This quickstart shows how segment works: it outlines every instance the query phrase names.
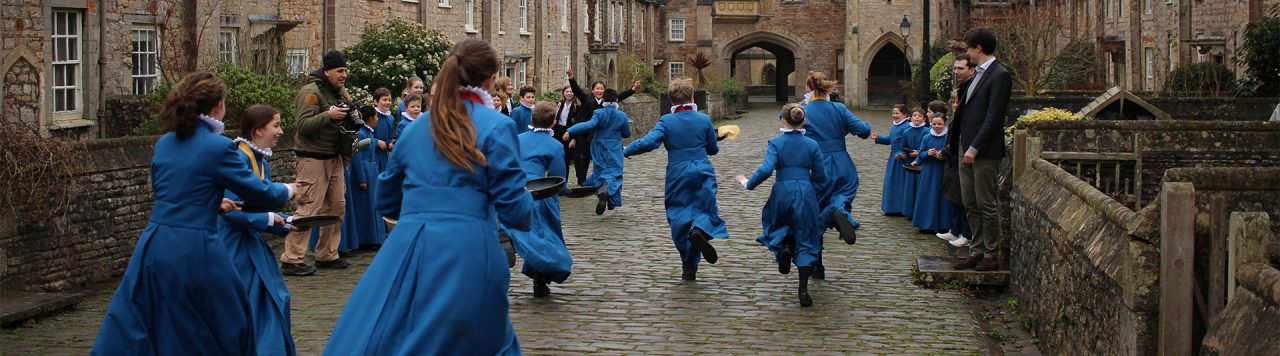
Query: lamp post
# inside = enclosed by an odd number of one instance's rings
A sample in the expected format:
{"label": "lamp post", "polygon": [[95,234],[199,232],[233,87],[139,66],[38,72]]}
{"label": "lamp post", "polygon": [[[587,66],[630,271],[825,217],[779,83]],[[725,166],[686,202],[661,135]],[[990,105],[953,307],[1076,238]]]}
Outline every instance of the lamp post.
{"label": "lamp post", "polygon": [[925,105],[932,98],[930,88],[932,84],[930,81],[929,70],[932,66],[930,40],[930,28],[931,24],[930,17],[930,0],[923,0],[922,15],[923,23],[921,58],[920,64],[921,84],[919,88],[920,98]]}
{"label": "lamp post", "polygon": [[[908,83],[911,78],[911,65],[907,56],[909,45],[908,39],[910,34],[911,24],[905,14],[899,26],[900,30],[900,33],[904,41],[903,54],[905,69],[908,75]],[[902,99],[904,104],[908,104],[910,93],[903,93]]]}

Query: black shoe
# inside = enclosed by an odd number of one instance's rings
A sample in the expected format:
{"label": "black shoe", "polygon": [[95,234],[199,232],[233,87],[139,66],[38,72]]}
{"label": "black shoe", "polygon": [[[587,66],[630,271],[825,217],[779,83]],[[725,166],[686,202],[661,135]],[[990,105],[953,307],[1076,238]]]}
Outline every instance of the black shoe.
{"label": "black shoe", "polygon": [[687,281],[692,281],[696,280],[696,276],[697,268],[696,266],[691,267],[685,266],[681,275],[681,279]]}
{"label": "black shoe", "polygon": [[812,274],[812,278],[819,280],[825,280],[825,267],[819,263],[814,266]]}
{"label": "black shoe", "polygon": [[808,307],[812,305],[813,301],[808,291],[807,287],[809,278],[817,269],[813,267],[803,266],[805,267],[799,267],[800,272],[800,276],[798,292],[798,296],[799,302],[802,307]]}
{"label": "black shoe", "polygon": [[693,247],[701,252],[704,258],[708,263],[715,264],[718,260],[717,252],[714,247],[709,242],[710,239],[705,232],[698,228],[694,228],[691,232],[690,237]]}
{"label": "black shoe", "polygon": [[516,254],[511,240],[509,236],[504,233],[500,231],[499,234],[499,242],[505,253],[508,264],[508,268],[514,267],[516,258],[515,259]]}
{"label": "black shoe", "polygon": [[322,268],[339,269],[344,269],[350,266],[350,263],[341,258],[329,261],[316,261],[316,267]]}
{"label": "black shoe", "polygon": [[848,244],[856,244],[856,229],[841,212],[837,211],[832,213],[836,228],[840,234],[840,238]]}
{"label": "black shoe", "polygon": [[533,290],[533,296],[536,298],[541,298],[549,296],[550,292],[549,287],[547,283],[541,275],[537,275],[534,279]]}
{"label": "black shoe", "polygon": [[790,269],[794,253],[793,254],[792,249],[789,244],[785,244],[778,256],[778,270],[780,273],[785,275],[790,273]]}
{"label": "black shoe", "polygon": [[306,276],[314,274],[316,272],[316,268],[304,263],[281,263],[281,271],[283,275],[298,276]]}
{"label": "black shoe", "polygon": [[596,215],[602,215],[607,208],[609,197],[607,187],[602,186],[597,190],[597,194],[598,202],[595,211]]}
{"label": "black shoe", "polygon": [[613,210],[617,207],[611,202],[613,201],[608,201],[607,204],[607,210]]}

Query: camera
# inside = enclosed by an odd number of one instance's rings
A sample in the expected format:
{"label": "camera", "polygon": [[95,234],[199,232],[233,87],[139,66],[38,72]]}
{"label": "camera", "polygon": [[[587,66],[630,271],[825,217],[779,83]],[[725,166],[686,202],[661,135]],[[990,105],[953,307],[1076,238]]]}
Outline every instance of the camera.
{"label": "camera", "polygon": [[346,116],[341,122],[340,125],[344,130],[352,132],[358,132],[360,127],[365,125],[359,109],[360,107],[353,102],[348,100],[342,100],[336,107],[348,109]]}

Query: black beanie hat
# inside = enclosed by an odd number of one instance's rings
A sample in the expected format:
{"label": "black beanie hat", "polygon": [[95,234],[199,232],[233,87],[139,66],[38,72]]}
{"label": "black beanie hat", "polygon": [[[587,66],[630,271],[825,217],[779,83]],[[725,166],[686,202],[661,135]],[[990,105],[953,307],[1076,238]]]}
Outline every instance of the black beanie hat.
{"label": "black beanie hat", "polygon": [[336,50],[331,50],[323,56],[322,65],[322,70],[327,70],[347,67],[345,57],[340,51]]}

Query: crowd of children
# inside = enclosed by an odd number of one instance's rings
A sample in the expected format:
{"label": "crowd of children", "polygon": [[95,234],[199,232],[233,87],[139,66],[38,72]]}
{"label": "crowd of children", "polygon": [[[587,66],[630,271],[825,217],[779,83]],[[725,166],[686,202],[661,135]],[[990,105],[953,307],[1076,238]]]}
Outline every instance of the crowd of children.
{"label": "crowd of children", "polygon": [[[625,158],[666,148],[664,207],[685,280],[695,280],[700,262],[716,263],[720,258],[712,242],[730,235],[719,214],[717,174],[708,156],[718,154],[720,137],[709,116],[698,111],[691,79],[672,79],[667,93],[674,105],[644,136],[625,146],[623,139],[632,136],[631,121],[617,103],[634,93],[640,82],[622,93],[596,81],[585,94],[570,72],[559,102],[536,102],[535,88],[521,87],[513,101],[511,79],[496,77],[498,62],[492,49],[483,41],[469,40],[456,44],[426,93],[423,80],[411,77],[396,103],[391,90],[378,87],[357,138],[372,143],[350,156],[340,252],[371,246],[382,247],[355,288],[329,340],[324,354],[500,354],[520,351],[507,310],[510,273],[503,265],[513,251],[525,260],[521,272],[533,280],[535,298],[550,296],[550,283],[565,283],[573,267],[561,225],[559,196],[534,201],[524,184],[545,177],[568,177],[570,164],[575,168],[578,186],[595,190],[597,216],[621,206]],[[281,134],[279,111],[262,105],[249,108],[242,118],[241,136],[232,144],[219,139],[225,85],[202,74],[185,78],[165,102],[169,133],[157,143],[154,183],[156,207],[103,324],[94,353],[148,353],[137,346],[148,342],[156,350],[196,350],[228,354],[294,354],[289,319],[289,294],[273,255],[259,233],[284,234],[294,230],[292,217],[274,212],[248,213],[227,205],[234,200],[278,210],[293,196],[293,186],[271,182],[267,159]],[[771,177],[776,180],[761,212],[762,233],[755,240],[772,252],[779,272],[788,275],[793,264],[799,269],[798,299],[801,306],[813,305],[807,280],[824,278],[822,234],[833,227],[847,244],[854,244],[859,224],[850,211],[860,183],[845,137],[852,135],[890,146],[881,208],[885,214],[906,216],[920,230],[944,232],[958,241],[968,233],[955,217],[964,218],[943,182],[956,165],[947,138],[946,104],[932,102],[926,110],[895,106],[890,134],[882,137],[830,96],[836,83],[810,71],[805,84],[811,92],[803,103],[785,105],[778,116],[781,134],[768,141],[763,162],[753,174],[734,178],[750,191]],[[217,269],[203,284],[193,284],[183,275],[141,268],[142,263],[181,270],[195,266]],[[231,258],[212,260],[193,259],[192,243],[176,239],[200,234],[203,243]],[[244,337],[220,345],[197,339],[203,326]],[[162,306],[199,293],[216,293],[217,300],[170,310]],[[183,156],[203,151],[221,159],[191,162]],[[237,308],[248,308],[247,319],[207,320],[208,316],[235,317]],[[162,311],[166,319],[191,313],[160,325],[146,324]],[[219,177],[213,180],[168,179],[194,176]],[[397,222],[388,229],[383,218]],[[180,322],[203,319],[207,324]]]}

